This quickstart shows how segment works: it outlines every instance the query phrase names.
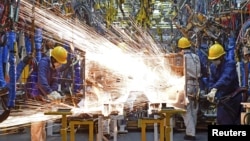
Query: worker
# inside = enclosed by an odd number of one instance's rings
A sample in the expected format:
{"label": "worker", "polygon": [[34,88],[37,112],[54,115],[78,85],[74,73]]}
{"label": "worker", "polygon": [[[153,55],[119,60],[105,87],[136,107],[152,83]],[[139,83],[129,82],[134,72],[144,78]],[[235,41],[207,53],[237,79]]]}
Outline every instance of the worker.
{"label": "worker", "polygon": [[225,98],[225,96],[229,96],[239,88],[239,81],[237,72],[236,67],[236,63],[235,61],[231,59],[227,59],[225,56],[226,53],[223,46],[219,43],[215,43],[209,48],[208,55],[208,59],[211,61],[209,79],[209,93],[206,95],[208,100],[211,102],[215,102],[215,98],[217,101],[217,114],[216,121],[218,125],[229,125],[240,124],[241,102],[242,98],[243,97],[239,94],[230,99],[226,101],[221,99]]}
{"label": "worker", "polygon": [[61,99],[62,97],[60,93],[58,91],[58,86],[59,70],[62,65],[67,63],[67,57],[68,53],[66,49],[60,46],[56,46],[51,52],[51,56],[45,56],[39,61],[38,68],[38,88],[41,94],[48,98],[50,100],[54,100]]}
{"label": "worker", "polygon": [[249,75],[250,71],[249,73],[250,62],[249,64],[250,58],[250,48],[248,47],[243,47],[243,53],[244,55],[243,60],[240,65],[241,69],[240,67],[240,73],[243,74],[239,76],[241,76],[240,82],[242,87],[246,87],[248,90],[247,92],[242,95],[243,96],[242,101],[245,102],[250,101],[250,96],[249,98],[250,93],[249,84]]}
{"label": "worker", "polygon": [[199,56],[192,52],[191,49],[191,45],[190,41],[187,38],[183,37],[178,40],[178,46],[181,50],[182,55],[183,53],[184,63],[184,72],[185,80],[184,93],[186,100],[186,113],[181,117],[183,117],[186,129],[186,134],[184,137],[185,140],[195,140],[196,131],[197,115],[199,104],[198,105],[199,87],[199,79],[201,75],[200,73],[201,71],[201,66]]}
{"label": "worker", "polygon": [[[66,49],[60,46],[55,46],[51,52],[51,56],[45,56],[39,61],[38,66],[38,79],[37,86],[38,84],[38,89],[41,95],[50,102],[61,100],[63,97],[58,91],[58,85],[59,69],[62,65],[67,63],[67,57],[68,53]],[[34,141],[44,141],[46,140],[45,127],[45,122],[43,121],[39,121],[31,124],[31,140]]]}

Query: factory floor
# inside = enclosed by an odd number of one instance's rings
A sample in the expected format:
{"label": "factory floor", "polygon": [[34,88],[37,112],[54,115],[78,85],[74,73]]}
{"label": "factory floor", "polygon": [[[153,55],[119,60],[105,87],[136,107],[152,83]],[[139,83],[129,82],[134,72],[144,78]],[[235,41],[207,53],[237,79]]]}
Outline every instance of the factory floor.
{"label": "factory floor", "polygon": [[[29,128],[25,128],[24,131],[17,133],[10,134],[6,135],[1,135],[0,137],[0,141],[8,141],[6,140],[13,141],[31,141]],[[128,133],[124,134],[118,134],[117,139],[117,141],[141,141],[141,134],[139,130],[135,130],[137,131],[128,131]],[[75,135],[76,140],[74,141],[88,141],[88,135],[86,131],[77,131]],[[197,133],[196,140],[199,141],[207,141],[207,131],[203,130],[198,130]],[[185,134],[185,132],[183,131],[174,131],[173,134],[173,141],[181,141],[185,140],[183,138]],[[61,141],[61,137],[60,134],[54,134],[51,136],[47,136],[47,140],[45,141]],[[146,137],[147,135],[147,141],[154,141],[154,132],[152,131],[147,131]],[[108,140],[112,141],[115,140],[111,138]],[[70,140],[69,136],[69,132],[68,135],[68,141]]]}

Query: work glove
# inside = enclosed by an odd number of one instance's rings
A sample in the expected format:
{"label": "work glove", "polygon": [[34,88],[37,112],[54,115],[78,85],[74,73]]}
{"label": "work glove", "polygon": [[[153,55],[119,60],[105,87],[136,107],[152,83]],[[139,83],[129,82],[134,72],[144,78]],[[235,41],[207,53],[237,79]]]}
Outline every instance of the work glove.
{"label": "work glove", "polygon": [[217,93],[217,89],[215,88],[211,89],[211,90],[206,96],[208,101],[210,102],[214,102],[216,91]]}
{"label": "work glove", "polygon": [[85,99],[84,98],[82,99],[81,100],[77,105],[81,108],[84,107],[85,103]]}
{"label": "work glove", "polygon": [[61,94],[56,91],[54,91],[52,92],[48,95],[48,99],[52,101],[59,100],[63,99],[62,98],[62,96],[60,95]]}

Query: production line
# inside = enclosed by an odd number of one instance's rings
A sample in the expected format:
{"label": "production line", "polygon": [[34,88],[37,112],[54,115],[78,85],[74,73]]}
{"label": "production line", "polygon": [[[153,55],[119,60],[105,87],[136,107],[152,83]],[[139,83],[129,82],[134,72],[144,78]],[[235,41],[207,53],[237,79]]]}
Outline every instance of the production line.
{"label": "production line", "polygon": [[[1,102],[0,115],[0,137],[9,136],[14,133],[20,133],[29,127],[32,141],[32,134],[36,134],[34,129],[45,124],[46,135],[42,135],[44,141],[54,134],[55,127],[59,127],[61,141],[76,141],[78,130],[85,130],[88,135],[88,141],[106,141],[110,140],[119,141],[119,133],[128,137],[132,131],[139,131],[141,141],[146,141],[147,132],[152,132],[154,141],[173,141],[178,140],[173,137],[174,132],[184,132],[186,127],[182,115],[186,112],[186,95],[184,86],[187,82],[185,60],[180,52],[178,40],[182,37],[190,41],[191,50],[200,57],[201,69],[198,92],[193,98],[198,107],[196,130],[206,131],[208,125],[216,125],[217,109],[218,103],[210,102],[206,96],[209,92],[208,82],[210,72],[209,67],[211,63],[208,59],[208,50],[211,45],[220,43],[224,45],[226,59],[236,60],[236,67],[239,78],[239,87],[229,99],[240,94],[245,98],[242,102],[241,124],[247,126],[250,122],[248,89],[249,81],[249,65],[246,56],[250,54],[249,27],[250,0],[225,0],[221,1],[205,0],[117,0],[86,0],[76,1],[72,0],[34,1],[23,0],[11,1],[2,1],[0,5],[1,26],[0,51],[0,98]],[[53,101],[39,94],[38,78],[39,60],[48,54],[53,55],[53,47],[61,46],[68,52],[67,63],[63,64],[60,69],[59,86],[58,91],[62,99]]]}

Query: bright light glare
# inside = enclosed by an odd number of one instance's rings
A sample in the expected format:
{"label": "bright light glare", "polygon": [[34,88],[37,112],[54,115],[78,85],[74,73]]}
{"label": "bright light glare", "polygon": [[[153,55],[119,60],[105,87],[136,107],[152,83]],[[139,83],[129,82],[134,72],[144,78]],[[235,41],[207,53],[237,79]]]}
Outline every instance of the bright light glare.
{"label": "bright light glare", "polygon": [[[46,31],[59,34],[64,40],[68,41],[76,48],[86,52],[86,66],[88,66],[90,62],[94,62],[99,65],[112,72],[125,80],[122,86],[120,86],[122,101],[126,101],[130,92],[143,92],[150,101],[167,102],[169,95],[174,94],[171,88],[175,88],[179,91],[184,89],[184,83],[177,77],[171,74],[164,57],[164,53],[160,51],[158,46],[148,34],[138,28],[136,34],[139,36],[129,35],[123,31],[125,29],[114,28],[126,42],[122,44],[121,48],[103,36],[93,31],[93,28],[89,28],[88,26],[77,23],[73,21],[65,20],[64,18],[57,16],[45,9],[40,9],[40,7],[36,7],[35,12],[35,22],[37,26],[41,27]],[[30,20],[29,16],[32,11],[32,6],[28,1],[22,0],[22,7],[20,13],[20,17],[24,19]],[[105,92],[100,89],[96,93],[100,99],[108,99],[103,97],[110,97],[109,91]],[[91,104],[91,108],[95,110],[100,109],[100,103],[95,104],[92,100],[85,103]],[[110,36],[110,39],[116,40],[117,36],[113,37],[111,33],[107,32],[105,36]],[[153,53],[147,55],[142,51],[146,51],[150,49]],[[90,68],[86,68],[86,72],[88,72]],[[141,47],[140,50],[136,48]],[[93,106],[98,106],[94,108]]]}

